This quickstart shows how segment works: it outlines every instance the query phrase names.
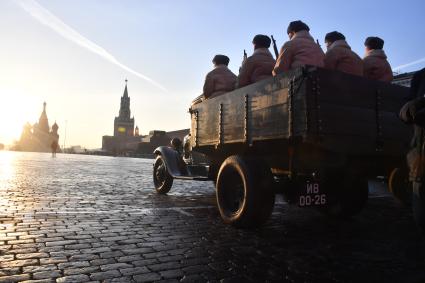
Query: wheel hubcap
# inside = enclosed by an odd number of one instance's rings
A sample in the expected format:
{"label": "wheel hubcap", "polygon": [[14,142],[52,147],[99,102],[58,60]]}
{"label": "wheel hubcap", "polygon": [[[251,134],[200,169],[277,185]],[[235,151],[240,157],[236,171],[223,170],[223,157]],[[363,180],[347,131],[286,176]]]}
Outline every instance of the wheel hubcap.
{"label": "wheel hubcap", "polygon": [[221,193],[221,197],[223,205],[224,210],[230,215],[235,214],[242,208],[244,200],[245,195],[244,188],[244,184],[242,179],[238,172],[232,170],[224,176],[222,183],[223,189]]}
{"label": "wheel hubcap", "polygon": [[163,184],[165,181],[165,170],[166,170],[163,162],[161,161],[157,167],[156,169],[155,176],[157,182],[159,186],[163,185]]}

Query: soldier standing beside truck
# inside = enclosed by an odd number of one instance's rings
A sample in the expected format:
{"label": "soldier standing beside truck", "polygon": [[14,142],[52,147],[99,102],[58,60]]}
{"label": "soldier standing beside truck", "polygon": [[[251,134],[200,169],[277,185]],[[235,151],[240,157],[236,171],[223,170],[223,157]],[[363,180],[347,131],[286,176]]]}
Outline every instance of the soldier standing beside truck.
{"label": "soldier standing beside truck", "polygon": [[282,46],[273,71],[273,75],[285,72],[293,68],[305,65],[309,65],[323,67],[324,65],[324,54],[322,50],[310,34],[308,25],[301,21],[292,21],[286,30],[290,40],[288,41]]}
{"label": "soldier standing beside truck", "polygon": [[409,124],[414,124],[414,136],[411,144],[412,148],[407,156],[407,161],[409,168],[409,178],[412,183],[412,205],[415,218],[418,225],[422,230],[425,236],[425,68],[414,74],[411,83],[410,94],[407,98],[409,101],[402,108],[400,112],[400,118],[405,122]]}
{"label": "soldier standing beside truck", "polygon": [[256,82],[267,78],[272,76],[272,72],[276,62],[273,57],[269,50],[271,44],[271,40],[268,36],[259,34],[254,37],[252,42],[254,46],[254,51],[253,55],[247,58],[243,63],[239,73],[238,82],[238,87],[242,87]]}
{"label": "soldier standing beside truck", "polygon": [[325,56],[324,63],[324,68],[331,70],[335,70],[358,76],[363,76],[363,61],[356,53],[351,50],[351,48],[346,41],[345,37],[342,33],[335,31],[328,33],[325,37],[325,42],[327,49]]}
{"label": "soldier standing beside truck", "polygon": [[393,80],[393,76],[391,67],[388,61],[387,62],[387,57],[383,49],[384,44],[384,40],[378,37],[367,37],[364,44],[366,50],[366,54],[363,60],[364,66],[364,76],[370,79],[377,80],[385,82],[390,82]]}

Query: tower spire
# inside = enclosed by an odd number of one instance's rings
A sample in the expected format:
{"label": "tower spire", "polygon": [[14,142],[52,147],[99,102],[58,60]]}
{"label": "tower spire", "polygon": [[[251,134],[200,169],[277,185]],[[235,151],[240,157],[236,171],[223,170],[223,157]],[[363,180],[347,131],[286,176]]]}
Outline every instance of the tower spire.
{"label": "tower spire", "polygon": [[127,97],[128,97],[127,83],[128,81],[129,80],[125,79],[125,86],[124,95],[122,96]]}

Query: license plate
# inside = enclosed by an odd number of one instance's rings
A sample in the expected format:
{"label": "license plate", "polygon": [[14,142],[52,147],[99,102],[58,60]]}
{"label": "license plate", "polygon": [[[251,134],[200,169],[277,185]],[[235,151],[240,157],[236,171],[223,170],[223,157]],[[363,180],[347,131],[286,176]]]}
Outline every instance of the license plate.
{"label": "license plate", "polygon": [[305,183],[305,190],[300,193],[298,201],[298,205],[301,207],[316,206],[321,206],[326,204],[327,199],[326,194],[322,193],[321,192],[319,183],[313,182],[309,182]]}

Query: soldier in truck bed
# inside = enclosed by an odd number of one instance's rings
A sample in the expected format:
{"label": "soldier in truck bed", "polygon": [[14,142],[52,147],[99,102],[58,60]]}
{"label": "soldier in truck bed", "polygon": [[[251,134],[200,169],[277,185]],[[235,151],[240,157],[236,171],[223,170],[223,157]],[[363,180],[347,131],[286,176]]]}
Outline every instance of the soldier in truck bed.
{"label": "soldier in truck bed", "polygon": [[292,21],[286,30],[290,40],[285,43],[281,48],[280,53],[273,71],[273,75],[284,72],[296,67],[307,65],[322,67],[324,66],[324,54],[322,50],[310,34],[308,25],[301,21]]}
{"label": "soldier in truck bed", "polygon": [[214,65],[214,69],[207,74],[205,80],[203,91],[203,99],[206,99],[214,97],[230,91],[234,90],[237,80],[237,76],[227,67],[230,60],[227,56],[223,55],[216,55],[212,61]]}
{"label": "soldier in truck bed", "polygon": [[247,58],[243,63],[239,73],[238,82],[238,87],[242,87],[256,82],[267,78],[272,76],[272,72],[275,64],[275,60],[269,50],[271,40],[268,36],[259,34],[254,37],[252,42],[254,46],[254,50],[253,55]]}
{"label": "soldier in truck bed", "polygon": [[364,44],[366,52],[365,56],[363,60],[364,66],[364,76],[371,79],[376,80],[387,82],[391,82],[393,80],[393,76],[391,67],[388,61],[387,62],[387,57],[383,49],[384,44],[384,40],[378,37],[367,37]]}
{"label": "soldier in truck bed", "polygon": [[324,68],[331,70],[335,70],[359,76],[363,76],[363,61],[356,53],[351,50],[351,48],[346,41],[345,37],[342,33],[335,31],[328,33],[325,37],[325,42],[327,49],[325,56],[324,63]]}

